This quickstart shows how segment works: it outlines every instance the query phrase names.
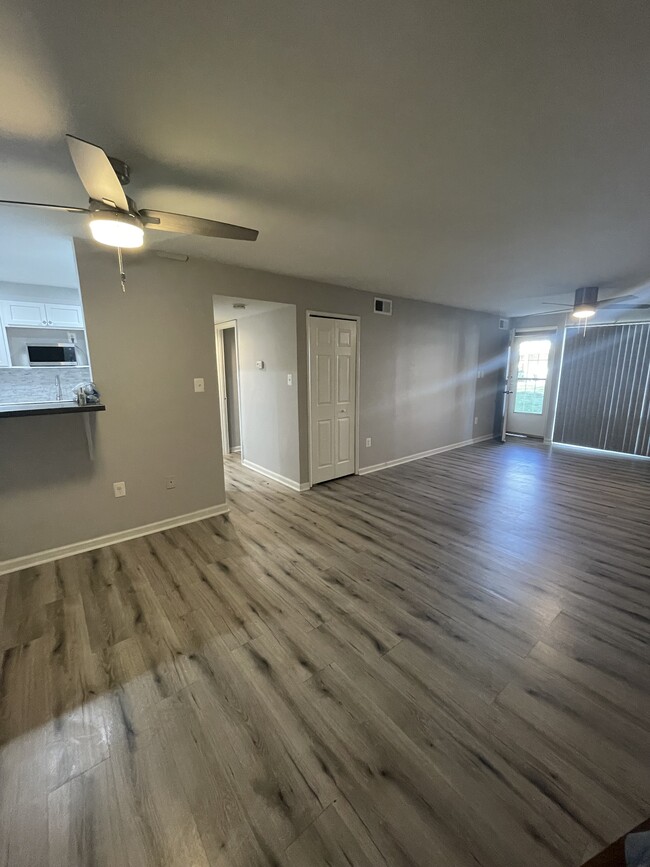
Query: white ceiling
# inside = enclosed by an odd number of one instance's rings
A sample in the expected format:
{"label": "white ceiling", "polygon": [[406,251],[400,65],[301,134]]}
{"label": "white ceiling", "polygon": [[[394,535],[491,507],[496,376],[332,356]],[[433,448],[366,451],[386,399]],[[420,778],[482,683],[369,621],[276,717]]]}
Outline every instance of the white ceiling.
{"label": "white ceiling", "polygon": [[[537,309],[542,296],[570,297],[577,286],[594,283],[617,291],[650,276],[650,99],[650,4],[645,0],[403,0],[276,0],[211,0],[90,3],[85,0],[6,0],[0,12],[0,137],[0,197],[86,204],[62,138],[66,130],[96,142],[131,164],[134,179],[129,191],[141,206],[180,211],[257,227],[262,234],[256,243],[150,235],[150,243],[176,251],[378,291],[512,314]],[[86,234],[82,217],[57,217],[61,233]],[[1,209],[0,235],[16,221],[14,213]]]}

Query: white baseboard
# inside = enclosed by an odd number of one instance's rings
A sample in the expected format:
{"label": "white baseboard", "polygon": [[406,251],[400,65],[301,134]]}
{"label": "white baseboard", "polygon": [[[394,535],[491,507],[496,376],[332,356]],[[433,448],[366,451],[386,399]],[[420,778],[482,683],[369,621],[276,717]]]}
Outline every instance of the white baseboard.
{"label": "white baseboard", "polygon": [[492,433],[460,442],[439,447],[419,453],[395,459],[382,463],[365,467],[359,468],[359,475],[363,475],[373,473],[385,469],[418,460],[448,451],[474,444],[494,438]]}
{"label": "white baseboard", "polygon": [[241,446],[237,447],[233,447],[230,449],[231,453],[241,453]]}
{"label": "white baseboard", "polygon": [[75,543],[0,562],[0,575],[27,568],[85,552],[165,530],[211,517],[227,513],[229,509],[226,503],[174,517],[149,524]]}
{"label": "white baseboard", "polygon": [[286,486],[295,491],[303,492],[309,489],[310,485],[307,483],[300,483],[265,468],[245,459],[241,460],[242,465],[255,472]]}

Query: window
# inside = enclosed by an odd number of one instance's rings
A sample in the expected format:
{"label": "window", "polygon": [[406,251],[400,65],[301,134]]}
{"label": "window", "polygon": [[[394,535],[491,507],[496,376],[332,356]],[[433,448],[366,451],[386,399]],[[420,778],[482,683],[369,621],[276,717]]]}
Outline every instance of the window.
{"label": "window", "polygon": [[548,366],[551,343],[549,339],[533,339],[522,341],[519,345],[519,353],[515,386],[514,412],[539,415],[543,414],[545,393],[548,373]]}

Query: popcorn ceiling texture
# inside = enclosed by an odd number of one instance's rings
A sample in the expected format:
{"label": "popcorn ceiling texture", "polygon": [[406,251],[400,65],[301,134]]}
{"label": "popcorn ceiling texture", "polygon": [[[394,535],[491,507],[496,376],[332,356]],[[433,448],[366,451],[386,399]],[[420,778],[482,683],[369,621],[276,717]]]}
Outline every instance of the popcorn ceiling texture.
{"label": "popcorn ceiling texture", "polygon": [[90,369],[86,366],[79,366],[72,368],[0,368],[0,404],[6,404],[40,402],[57,401],[56,375],[60,377],[62,396],[62,400],[69,401],[74,399],[73,390],[80,382],[87,382],[90,378]]}

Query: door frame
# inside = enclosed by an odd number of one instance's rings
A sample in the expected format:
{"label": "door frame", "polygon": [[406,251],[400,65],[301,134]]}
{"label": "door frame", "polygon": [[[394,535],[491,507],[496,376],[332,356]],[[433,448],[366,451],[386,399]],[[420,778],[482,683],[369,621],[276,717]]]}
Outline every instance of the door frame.
{"label": "door frame", "polygon": [[236,376],[238,395],[238,407],[240,438],[240,450],[242,461],[244,457],[244,434],[242,422],[240,378],[240,362],[239,357],[237,319],[215,324],[215,330],[217,365],[220,415],[223,457],[231,453],[229,438],[228,421],[228,413],[223,336],[223,331],[234,327],[235,339]]}
{"label": "door frame", "polygon": [[[516,328],[511,330],[510,342],[508,348],[508,365],[506,371],[506,387],[502,436],[502,442],[507,442],[507,435],[508,413],[512,397],[515,393],[515,389],[511,388],[511,366],[514,360],[513,350],[516,339],[523,336],[537,334],[546,334],[551,342],[551,354],[545,395],[546,413],[543,441],[548,444],[552,439],[552,430],[554,426],[558,392],[560,369],[558,362],[558,348],[563,352],[564,343],[562,334],[562,346],[558,347],[558,338],[561,328],[557,326],[538,326],[536,327]],[[519,436],[527,436],[523,434]]]}
{"label": "door frame", "polygon": [[507,443],[507,423],[510,397],[513,392],[510,389],[510,369],[512,352],[515,336],[515,329],[511,329],[510,332],[508,346],[506,352],[505,376],[503,384],[503,391],[504,397],[502,409],[501,430],[501,443]]}
{"label": "door frame", "polygon": [[359,441],[360,421],[360,335],[361,317],[349,314],[334,313],[317,310],[307,309],[306,315],[307,381],[308,437],[308,454],[309,488],[313,487],[312,470],[312,414],[311,409],[312,405],[311,372],[311,350],[310,317],[316,317],[349,321],[355,321],[357,325],[355,374],[356,380],[356,402],[354,418],[355,429],[354,434],[354,474],[359,475],[359,463],[360,445]]}

